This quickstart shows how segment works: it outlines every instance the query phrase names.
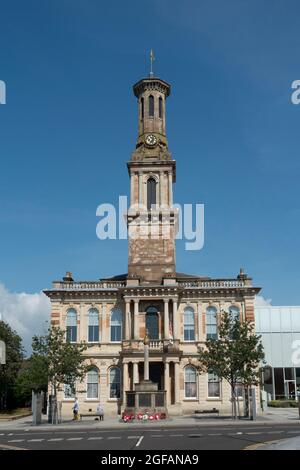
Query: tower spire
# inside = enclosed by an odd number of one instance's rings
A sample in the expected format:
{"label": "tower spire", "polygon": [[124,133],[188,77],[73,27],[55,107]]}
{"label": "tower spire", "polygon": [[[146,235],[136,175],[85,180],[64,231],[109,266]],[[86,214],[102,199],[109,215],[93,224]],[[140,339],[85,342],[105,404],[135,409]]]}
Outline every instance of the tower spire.
{"label": "tower spire", "polygon": [[150,55],[150,72],[149,76],[152,78],[154,76],[153,69],[153,63],[155,59],[155,57],[152,49],[151,48]]}

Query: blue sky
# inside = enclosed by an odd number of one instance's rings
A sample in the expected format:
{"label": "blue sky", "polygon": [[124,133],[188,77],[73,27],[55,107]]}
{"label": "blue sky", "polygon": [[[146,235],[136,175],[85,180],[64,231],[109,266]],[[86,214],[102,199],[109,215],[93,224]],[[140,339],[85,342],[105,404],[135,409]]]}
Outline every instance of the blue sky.
{"label": "blue sky", "polygon": [[263,287],[262,294],[276,304],[300,304],[299,275],[300,206],[299,199],[299,133],[300,107],[291,103],[291,82],[300,78],[299,57],[300,3],[296,0],[227,0],[150,1],[44,0],[1,0],[0,57],[0,77],[7,85],[7,104],[0,107],[0,235],[0,280],[9,291],[35,293],[51,285],[52,280],[61,278],[67,270],[72,271],[76,280],[96,279],[127,271],[127,241],[101,241],[96,238],[96,207],[103,202],[117,203],[118,196],[130,193],[126,164],[134,147],[137,134],[137,108],[131,85],[149,73],[149,49],[155,50],[155,73],[173,85],[167,108],[167,130],[170,150],[177,162],[176,203],[205,203],[205,246],[200,252],[186,251],[182,242],[177,242],[177,270],[215,277],[235,277],[242,265],[254,279],[255,284]]}

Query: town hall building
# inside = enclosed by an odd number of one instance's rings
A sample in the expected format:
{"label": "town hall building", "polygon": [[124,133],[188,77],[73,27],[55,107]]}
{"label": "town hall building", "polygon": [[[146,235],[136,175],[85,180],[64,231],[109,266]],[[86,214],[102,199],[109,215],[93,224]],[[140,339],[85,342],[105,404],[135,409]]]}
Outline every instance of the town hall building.
{"label": "town hall building", "polygon": [[166,390],[166,403],[169,414],[183,414],[214,407],[223,412],[229,412],[231,407],[229,386],[214,375],[199,373],[197,366],[197,353],[199,345],[203,345],[207,338],[217,338],[220,316],[225,312],[254,322],[254,299],[260,288],[252,286],[252,280],[241,270],[235,278],[219,279],[180,273],[176,271],[175,252],[175,241],[177,226],[177,213],[173,206],[173,189],[176,178],[176,162],[169,151],[166,133],[166,101],[172,89],[168,83],[152,75],[140,80],[132,87],[138,106],[138,135],[135,148],[127,165],[130,184],[130,207],[127,214],[128,242],[128,269],[126,274],[90,281],[78,281],[68,272],[62,280],[54,281],[52,288],[44,291],[51,301],[51,324],[66,330],[67,340],[72,342],[87,341],[89,348],[84,352],[89,368],[84,382],[75,384],[76,390],[67,385],[59,393],[63,414],[71,414],[75,393],[78,398],[81,413],[94,411],[99,400],[103,405],[106,414],[117,415],[125,406],[125,396],[143,377],[145,335],[149,340],[149,378],[162,390]]}

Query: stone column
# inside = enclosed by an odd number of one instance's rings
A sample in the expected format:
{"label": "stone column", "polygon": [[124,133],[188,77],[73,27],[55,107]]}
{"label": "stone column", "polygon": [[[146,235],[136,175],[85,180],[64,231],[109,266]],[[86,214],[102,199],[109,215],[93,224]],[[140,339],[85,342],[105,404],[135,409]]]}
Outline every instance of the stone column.
{"label": "stone column", "polygon": [[134,299],[134,338],[136,341],[139,337],[139,299]]}
{"label": "stone column", "polygon": [[164,364],[164,386],[166,393],[166,405],[167,407],[170,402],[170,389],[169,372],[169,364],[170,363],[166,362]]}
{"label": "stone column", "polygon": [[180,367],[179,362],[175,362],[174,365],[174,381],[175,399],[175,403],[179,403],[180,401],[180,379],[179,381]]}
{"label": "stone column", "polygon": [[149,379],[149,341],[147,337],[145,337],[144,344],[144,381],[148,381]]}
{"label": "stone column", "polygon": [[139,203],[140,205],[143,204],[143,173],[141,172],[139,172],[139,185],[138,183],[139,191]]}
{"label": "stone column", "polygon": [[173,299],[173,330],[174,340],[179,339],[179,334],[180,328],[177,308],[177,299]]}
{"label": "stone column", "polygon": [[169,206],[172,206],[173,204],[172,187],[172,172],[169,172],[168,174],[168,178],[169,194]]}
{"label": "stone column", "polygon": [[130,327],[129,323],[130,309],[130,301],[131,300],[127,299],[125,301],[125,340],[129,340],[130,338],[130,332],[129,327]]}
{"label": "stone column", "polygon": [[164,339],[169,339],[169,301],[168,299],[164,299]]}
{"label": "stone column", "polygon": [[128,363],[123,363],[123,404],[126,405],[126,396],[125,392],[128,391]]}
{"label": "stone column", "polygon": [[136,383],[139,383],[138,365],[138,363],[137,362],[133,362],[133,388]]}

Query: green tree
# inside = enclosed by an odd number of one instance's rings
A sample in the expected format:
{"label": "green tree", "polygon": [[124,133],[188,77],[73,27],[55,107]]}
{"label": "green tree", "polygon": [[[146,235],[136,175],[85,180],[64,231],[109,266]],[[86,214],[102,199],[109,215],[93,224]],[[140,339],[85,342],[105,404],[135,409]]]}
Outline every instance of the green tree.
{"label": "green tree", "polygon": [[6,365],[0,365],[0,410],[13,408],[16,403],[15,388],[16,378],[21,367],[24,355],[24,350],[23,350],[21,337],[14,331],[11,328],[8,324],[3,321],[0,321],[0,339],[6,343]]}
{"label": "green tree", "polygon": [[237,384],[242,384],[245,388],[254,385],[258,385],[260,380],[259,365],[260,361],[264,359],[263,347],[259,336],[255,334],[253,322],[245,321],[240,321],[238,317],[233,320],[227,312],[222,317],[219,327],[217,340],[208,339],[204,347],[199,347],[199,368],[201,372],[210,372],[215,374],[221,379],[227,380],[231,388],[232,408],[233,419],[237,417],[237,401],[236,392]]}
{"label": "green tree", "polygon": [[50,327],[46,336],[33,336],[32,346],[33,352],[29,367],[25,373],[24,379],[28,387],[31,387],[35,390],[42,390],[45,383],[48,383],[51,393],[54,397],[54,408],[52,411],[53,422],[57,422],[57,410],[56,406],[57,396],[57,392],[62,389],[62,384],[73,386],[77,380],[82,381],[89,367],[85,363],[86,359],[83,354],[87,347],[86,343],[74,343],[66,342],[65,337],[65,331],[57,327]]}
{"label": "green tree", "polygon": [[32,356],[24,361],[22,367],[19,372],[16,382],[15,386],[16,394],[19,400],[23,404],[28,403],[31,399],[32,395],[32,391],[37,392],[47,392],[48,383],[47,368],[46,358],[37,354],[33,354]]}

